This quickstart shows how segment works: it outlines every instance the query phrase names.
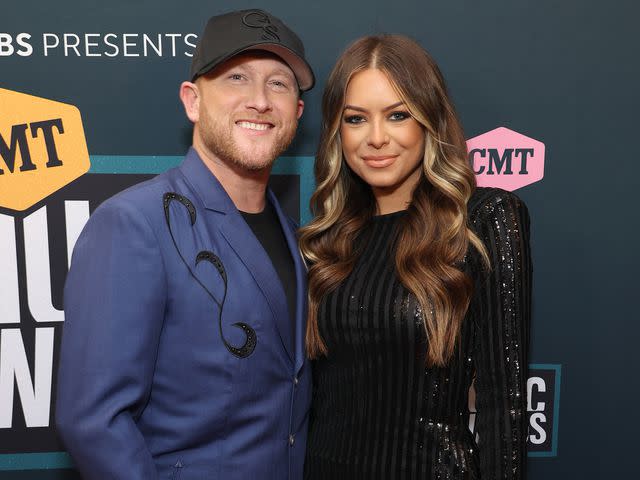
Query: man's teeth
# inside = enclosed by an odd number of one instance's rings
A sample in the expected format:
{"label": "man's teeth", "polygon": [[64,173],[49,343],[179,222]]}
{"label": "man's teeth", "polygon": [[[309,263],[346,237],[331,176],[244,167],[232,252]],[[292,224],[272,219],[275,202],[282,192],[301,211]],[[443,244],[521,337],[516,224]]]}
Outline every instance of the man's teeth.
{"label": "man's teeth", "polygon": [[255,130],[266,130],[269,128],[269,124],[255,123],[244,121],[239,121],[241,122],[237,122],[237,125],[243,128],[245,128]]}

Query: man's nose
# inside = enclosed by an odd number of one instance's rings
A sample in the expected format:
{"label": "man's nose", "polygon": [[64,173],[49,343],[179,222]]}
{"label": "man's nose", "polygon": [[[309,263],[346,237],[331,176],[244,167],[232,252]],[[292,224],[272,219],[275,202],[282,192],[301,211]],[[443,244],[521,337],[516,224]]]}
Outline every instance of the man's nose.
{"label": "man's nose", "polygon": [[255,84],[249,93],[249,96],[247,100],[247,108],[252,109],[260,113],[264,113],[272,109],[271,103],[267,89],[267,85],[261,85]]}

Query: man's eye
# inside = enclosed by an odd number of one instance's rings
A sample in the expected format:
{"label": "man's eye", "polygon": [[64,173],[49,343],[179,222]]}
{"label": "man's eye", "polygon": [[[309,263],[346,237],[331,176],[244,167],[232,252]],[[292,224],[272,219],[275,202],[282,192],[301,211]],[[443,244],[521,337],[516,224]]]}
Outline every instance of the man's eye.
{"label": "man's eye", "polygon": [[288,84],[284,81],[280,80],[272,80],[271,83],[273,86],[282,89],[286,89],[288,88]]}
{"label": "man's eye", "polygon": [[393,121],[401,121],[411,117],[411,116],[408,112],[402,111],[397,111],[399,112],[394,112],[390,114],[389,119]]}
{"label": "man's eye", "polygon": [[344,122],[346,123],[353,124],[357,124],[361,123],[365,121],[364,117],[363,117],[359,115],[349,115],[344,117]]}
{"label": "man's eye", "polygon": [[229,75],[229,79],[238,81],[243,79],[243,75],[242,75],[238,73],[234,73]]}

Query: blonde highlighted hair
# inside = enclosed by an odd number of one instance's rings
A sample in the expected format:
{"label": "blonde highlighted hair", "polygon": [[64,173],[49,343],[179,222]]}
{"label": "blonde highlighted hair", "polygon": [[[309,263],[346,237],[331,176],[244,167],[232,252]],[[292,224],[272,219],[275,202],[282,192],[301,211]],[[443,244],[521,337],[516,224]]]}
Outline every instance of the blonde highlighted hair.
{"label": "blonde highlighted hair", "polygon": [[453,353],[473,290],[472,279],[457,267],[471,244],[488,264],[486,249],[480,240],[467,226],[467,203],[475,188],[475,178],[468,162],[465,138],[446,89],[444,80],[436,64],[424,49],[408,37],[397,35],[365,36],[352,44],[339,58],[326,84],[322,105],[323,118],[320,144],[315,163],[316,190],[311,199],[313,221],[301,230],[300,246],[303,254],[309,265],[309,314],[306,336],[307,352],[312,359],[328,353],[318,327],[318,308],[323,298],[347,278],[357,259],[353,247],[355,239],[364,225],[376,213],[376,203],[370,187],[351,171],[344,160],[340,137],[340,130],[347,86],[354,74],[371,68],[383,71],[414,118],[425,130],[425,147],[421,177],[413,192],[411,202],[398,234],[395,266],[400,281],[416,297],[421,308],[428,340],[427,364],[444,366]]}

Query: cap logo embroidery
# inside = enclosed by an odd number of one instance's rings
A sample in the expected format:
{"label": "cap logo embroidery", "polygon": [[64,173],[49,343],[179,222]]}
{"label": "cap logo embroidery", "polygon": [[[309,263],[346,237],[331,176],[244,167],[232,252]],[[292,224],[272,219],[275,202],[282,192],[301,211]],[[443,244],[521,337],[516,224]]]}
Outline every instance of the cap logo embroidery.
{"label": "cap logo embroidery", "polygon": [[245,25],[252,28],[261,28],[263,31],[262,40],[269,40],[280,41],[280,38],[277,34],[278,28],[272,24],[268,15],[260,10],[255,10],[247,13],[242,17],[242,20]]}

